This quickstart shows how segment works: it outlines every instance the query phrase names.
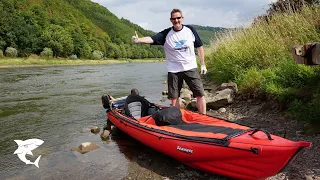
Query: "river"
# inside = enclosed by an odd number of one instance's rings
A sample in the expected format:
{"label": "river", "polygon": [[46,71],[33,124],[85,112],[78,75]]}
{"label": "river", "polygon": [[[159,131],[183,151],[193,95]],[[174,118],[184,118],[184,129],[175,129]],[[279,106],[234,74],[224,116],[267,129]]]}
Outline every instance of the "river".
{"label": "river", "polygon": [[[129,141],[111,139],[105,142],[101,140],[99,134],[95,135],[90,132],[90,127],[98,125],[101,129],[106,123],[105,111],[101,104],[101,95],[108,93],[117,98],[128,94],[132,88],[137,88],[141,94],[152,102],[165,104],[159,101],[162,97],[161,92],[167,88],[163,83],[166,79],[167,73],[165,63],[130,63],[128,64],[101,65],[62,66],[11,68],[0,68],[0,143],[0,179],[119,179],[126,177],[132,152],[126,152],[124,146],[131,143],[132,139],[124,138]],[[14,152],[18,147],[14,140],[26,140],[33,138],[43,139],[44,143],[33,151],[33,156],[26,157],[33,162],[40,154],[42,156],[39,163],[39,168],[33,165],[23,163]],[[84,142],[95,142],[100,148],[86,154],[71,151],[72,147],[77,147]]]}

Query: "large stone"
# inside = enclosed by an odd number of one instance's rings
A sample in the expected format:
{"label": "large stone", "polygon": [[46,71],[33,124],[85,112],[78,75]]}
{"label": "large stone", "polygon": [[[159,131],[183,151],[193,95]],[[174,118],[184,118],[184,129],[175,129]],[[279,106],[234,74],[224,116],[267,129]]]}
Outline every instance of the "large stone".
{"label": "large stone", "polygon": [[[100,136],[103,141],[105,141],[109,139],[110,131],[108,130],[104,130],[101,134]],[[111,129],[110,128],[110,130],[111,130]]]}
{"label": "large stone", "polygon": [[214,109],[216,110],[227,105],[231,104],[233,102],[234,92],[232,89],[223,89],[225,90],[219,91],[216,93],[217,94],[213,96],[209,94],[208,95],[206,98],[207,106],[207,108]]}
{"label": "large stone", "polygon": [[204,83],[203,86],[204,86],[204,90],[210,93],[215,93],[218,89],[218,88],[221,86],[213,83],[207,84]]}
{"label": "large stone", "polygon": [[239,92],[238,91],[237,84],[232,82],[228,82],[230,83],[222,83],[218,89],[220,91],[227,89],[232,89],[234,92],[235,93]]}
{"label": "large stone", "polygon": [[83,143],[79,146],[78,151],[79,152],[83,154],[84,154],[93,150],[95,150],[99,148],[100,148],[97,144],[89,142],[84,142],[86,143]]}
{"label": "large stone", "polygon": [[185,109],[193,111],[197,111],[197,108],[196,99],[192,99],[191,102],[186,105]]}
{"label": "large stone", "polygon": [[186,88],[182,88],[180,92],[180,98],[188,102],[191,101],[192,96],[192,92],[188,89]]}

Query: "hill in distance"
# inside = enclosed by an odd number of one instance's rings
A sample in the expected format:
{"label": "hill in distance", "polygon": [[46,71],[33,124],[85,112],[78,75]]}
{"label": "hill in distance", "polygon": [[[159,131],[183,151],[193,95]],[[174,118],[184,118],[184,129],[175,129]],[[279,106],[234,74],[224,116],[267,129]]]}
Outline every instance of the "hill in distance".
{"label": "hill in distance", "polygon": [[133,59],[152,58],[164,58],[163,47],[155,46],[139,46],[131,43],[131,38],[136,30],[140,36],[150,36],[155,33],[146,30],[126,19],[117,17],[106,8],[89,0],[6,0],[0,2],[0,49],[4,52],[8,47],[12,47],[18,50],[19,56],[24,57],[34,54],[40,55],[44,48],[51,48],[54,56],[63,57],[67,57],[71,55],[76,55],[80,58],[92,58],[95,51],[101,52],[105,58],[129,58]]}
{"label": "hill in distance", "polygon": [[228,28],[218,27],[203,26],[197,25],[190,25],[192,26],[196,29],[202,41],[205,46],[210,45],[210,42],[215,40],[216,38],[216,33],[220,33],[229,29],[226,29]]}

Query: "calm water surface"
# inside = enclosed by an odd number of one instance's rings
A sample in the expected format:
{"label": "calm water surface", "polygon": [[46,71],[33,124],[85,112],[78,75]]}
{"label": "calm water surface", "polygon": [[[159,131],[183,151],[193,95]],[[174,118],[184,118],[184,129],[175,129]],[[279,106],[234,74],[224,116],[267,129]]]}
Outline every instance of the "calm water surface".
{"label": "calm water surface", "polygon": [[[101,95],[108,93],[117,97],[127,95],[132,88],[137,88],[139,92],[152,102],[163,104],[159,101],[162,97],[161,92],[167,88],[163,83],[166,79],[167,74],[165,63],[134,63],[132,64],[102,65],[68,66],[57,67],[7,68],[0,69],[0,179],[116,179],[120,179],[126,176],[128,172],[128,164],[132,155],[124,150],[126,146],[131,143],[122,140],[112,139],[106,142],[101,141],[100,136],[91,134],[89,127],[96,125],[102,128],[106,123],[105,111],[101,104]],[[22,162],[13,153],[18,147],[14,140],[27,140],[25,139],[38,138],[44,140],[44,144],[33,151],[33,156],[26,157],[33,162],[39,155],[42,155],[39,164],[40,168]],[[70,151],[73,147],[77,147],[84,142],[96,142],[101,148],[83,155],[79,153]]]}

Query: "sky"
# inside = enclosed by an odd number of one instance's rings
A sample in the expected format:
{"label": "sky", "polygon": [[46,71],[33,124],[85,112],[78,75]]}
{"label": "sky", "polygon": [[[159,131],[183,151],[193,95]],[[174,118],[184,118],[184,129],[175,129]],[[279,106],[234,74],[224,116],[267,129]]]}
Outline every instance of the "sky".
{"label": "sky", "polygon": [[91,0],[105,7],[119,18],[123,18],[127,19],[133,23],[138,25],[145,29],[157,32],[172,26],[172,25],[169,19],[171,10],[175,8],[181,9],[184,17],[183,24],[194,24],[203,26],[220,27],[231,28],[248,26],[256,16],[261,15],[269,8],[268,4],[277,0]]}

